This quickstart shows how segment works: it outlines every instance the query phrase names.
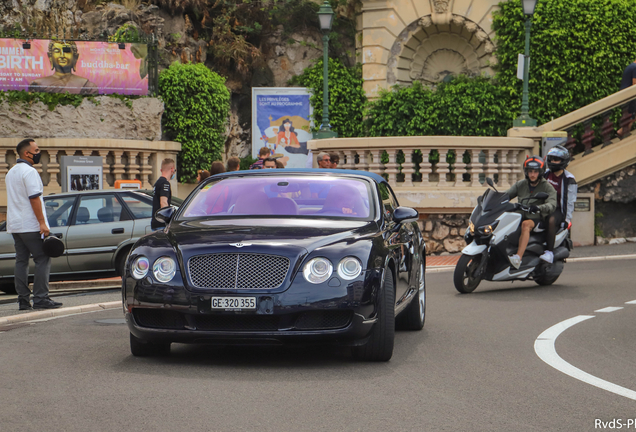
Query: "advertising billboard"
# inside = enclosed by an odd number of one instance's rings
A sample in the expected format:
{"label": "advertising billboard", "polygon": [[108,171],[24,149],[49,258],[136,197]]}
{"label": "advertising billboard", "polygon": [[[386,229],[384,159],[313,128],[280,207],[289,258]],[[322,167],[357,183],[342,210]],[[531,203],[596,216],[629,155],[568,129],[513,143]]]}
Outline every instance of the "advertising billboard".
{"label": "advertising billboard", "polygon": [[257,158],[261,147],[269,147],[271,155],[283,163],[286,167],[295,168],[304,168],[307,164],[308,156],[307,141],[312,138],[311,129],[313,125],[312,118],[313,111],[310,102],[311,92],[305,88],[253,88],[252,109],[252,156]]}
{"label": "advertising billboard", "polygon": [[0,39],[0,90],[15,90],[92,95],[117,93],[124,95],[148,95],[148,83],[147,45],[138,43],[129,43],[123,44],[103,42],[48,40],[32,40],[25,44],[23,40],[11,39]]}

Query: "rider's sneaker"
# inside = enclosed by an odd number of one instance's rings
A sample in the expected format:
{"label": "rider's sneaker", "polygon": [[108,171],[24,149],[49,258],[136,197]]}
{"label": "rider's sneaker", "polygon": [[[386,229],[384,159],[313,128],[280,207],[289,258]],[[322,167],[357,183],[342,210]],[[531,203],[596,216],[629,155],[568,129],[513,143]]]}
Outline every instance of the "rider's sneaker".
{"label": "rider's sneaker", "polygon": [[552,251],[545,251],[540,257],[540,259],[549,263],[553,263],[554,255]]}
{"label": "rider's sneaker", "polygon": [[509,258],[509,260],[511,264],[515,269],[519,269],[521,264],[521,259],[516,253],[515,255],[511,255]]}

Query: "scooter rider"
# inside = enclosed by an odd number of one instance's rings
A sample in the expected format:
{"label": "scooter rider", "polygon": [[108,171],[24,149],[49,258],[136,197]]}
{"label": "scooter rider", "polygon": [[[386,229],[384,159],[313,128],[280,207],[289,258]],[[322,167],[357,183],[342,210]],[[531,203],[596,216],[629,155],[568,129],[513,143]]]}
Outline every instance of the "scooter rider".
{"label": "scooter rider", "polygon": [[523,255],[527,247],[531,232],[537,224],[545,217],[553,213],[557,204],[557,192],[543,176],[545,169],[545,163],[541,157],[534,155],[527,157],[523,164],[525,179],[519,181],[515,184],[506,192],[511,199],[517,197],[520,202],[541,192],[547,193],[549,197],[543,203],[538,205],[534,203],[532,199],[528,200],[529,212],[524,212],[517,253],[509,257],[510,263],[517,269],[520,267]]}
{"label": "scooter rider", "polygon": [[539,257],[548,263],[552,263],[554,257],[553,252],[555,244],[555,239],[558,228],[564,221],[566,227],[571,221],[577,194],[577,184],[574,176],[569,171],[565,170],[570,161],[570,155],[568,150],[562,146],[558,145],[551,148],[546,155],[548,169],[544,175],[546,179],[555,189],[557,193],[557,203],[556,210],[547,218],[547,251]]}

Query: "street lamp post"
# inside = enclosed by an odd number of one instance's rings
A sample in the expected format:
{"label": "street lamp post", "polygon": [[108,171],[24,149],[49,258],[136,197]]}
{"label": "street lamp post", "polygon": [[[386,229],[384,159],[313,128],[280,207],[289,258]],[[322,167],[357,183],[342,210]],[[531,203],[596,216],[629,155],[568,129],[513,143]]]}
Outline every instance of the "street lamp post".
{"label": "street lamp post", "polygon": [[331,130],[329,122],[328,103],[329,105],[328,76],[328,51],[329,33],[331,29],[334,12],[327,0],[319,7],[318,15],[321,29],[323,33],[323,109],[322,124],[318,132],[314,133],[317,139],[333,138],[337,138],[337,133]]}
{"label": "street lamp post", "polygon": [[525,26],[525,52],[523,66],[523,91],[522,98],[521,115],[513,121],[513,127],[533,127],[537,125],[537,121],[529,116],[529,93],[528,89],[529,83],[529,71],[530,49],[530,42],[531,20],[533,14],[536,6],[537,0],[523,0],[524,13],[526,17]]}

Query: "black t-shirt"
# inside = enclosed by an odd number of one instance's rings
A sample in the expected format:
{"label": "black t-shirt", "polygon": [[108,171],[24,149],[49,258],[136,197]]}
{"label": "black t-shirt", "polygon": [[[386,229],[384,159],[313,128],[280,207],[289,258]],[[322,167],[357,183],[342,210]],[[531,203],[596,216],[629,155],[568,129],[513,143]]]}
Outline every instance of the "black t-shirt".
{"label": "black t-shirt", "polygon": [[623,73],[621,82],[620,86],[620,90],[623,90],[633,85],[633,79],[636,79],[636,63],[632,63],[626,67]]}
{"label": "black t-shirt", "polygon": [[169,206],[171,203],[171,187],[170,182],[163,176],[158,179],[154,185],[153,203],[151,225],[152,229],[165,227],[165,224],[161,223],[154,218],[154,214],[161,208],[160,197],[167,197]]}

